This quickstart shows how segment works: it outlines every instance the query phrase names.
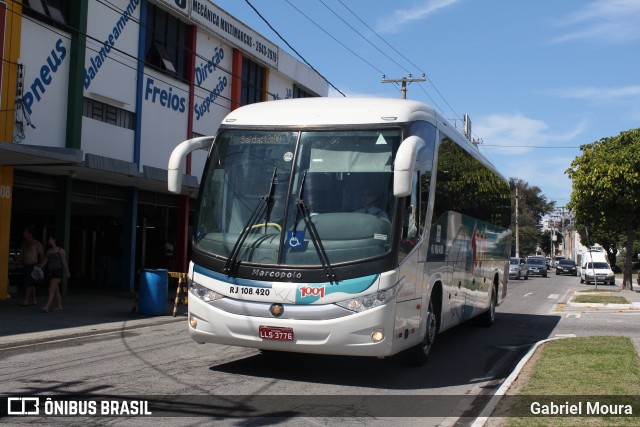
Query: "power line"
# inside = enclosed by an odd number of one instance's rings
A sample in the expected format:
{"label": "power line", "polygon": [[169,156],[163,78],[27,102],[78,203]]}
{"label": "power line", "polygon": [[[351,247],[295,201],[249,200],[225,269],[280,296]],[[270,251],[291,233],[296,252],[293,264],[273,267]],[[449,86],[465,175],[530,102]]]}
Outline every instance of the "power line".
{"label": "power line", "polygon": [[[379,34],[373,29],[354,12],[341,0],[337,1],[375,35],[384,43],[394,51],[406,61],[425,75],[427,74],[422,68],[418,66],[414,63],[388,42]],[[446,103],[450,110],[454,113],[454,117],[461,118],[459,116],[440,92],[433,81],[429,78],[426,79],[431,85],[440,97]],[[440,108],[433,98],[425,91],[427,90],[423,88],[424,92],[438,109],[444,116],[444,111]]]}
{"label": "power line", "polygon": [[[11,12],[67,40],[71,41],[71,36],[45,25],[36,18],[12,10]],[[118,53],[124,58],[128,58],[137,64],[138,62],[142,62],[144,66],[162,72],[162,70],[129,53],[122,50],[112,45],[110,51]],[[105,42],[84,32],[80,32],[78,28],[65,24],[68,29],[86,37],[87,40],[94,42],[101,46]],[[156,80],[168,86],[180,91],[188,93],[188,91],[180,87],[165,79],[151,76]],[[136,71],[137,69],[135,65],[125,63],[111,55],[107,57],[117,63],[132,70]],[[208,61],[209,59],[189,49],[185,49],[185,52],[203,60]],[[118,14],[123,15],[124,11],[107,5],[101,0],[97,1]],[[87,50],[99,54],[99,50],[85,43],[78,46],[83,47]],[[187,85],[192,83],[188,80],[177,76],[170,76]],[[216,67],[226,73],[231,77],[235,77],[233,73],[218,65]],[[210,89],[192,82],[194,87],[208,92]],[[203,100],[209,97],[199,95],[194,92],[194,99]],[[226,108],[230,106],[211,101],[211,104]],[[229,97],[219,94],[217,97],[231,102]],[[139,20],[130,19],[141,27],[146,28]],[[150,74],[143,72],[144,76],[150,77]],[[270,96],[276,96],[273,93],[267,92]]]}
{"label": "power line", "polygon": [[[124,58],[127,58],[136,63],[141,62],[147,67],[154,69],[162,73],[163,70],[138,58],[137,57],[114,46],[111,46],[111,51],[118,53]],[[44,25],[38,19],[13,11],[12,12],[33,23],[67,40],[71,40],[71,37],[54,29]],[[84,32],[80,32],[78,28],[65,24],[66,27],[75,32],[85,36],[88,40],[97,43],[99,47],[105,42]],[[188,91],[180,87],[165,79],[151,76],[156,80],[168,86],[180,91],[188,93]],[[110,3],[105,5],[106,0],[97,0],[97,1],[121,16],[124,16],[124,10],[118,8]],[[135,71],[138,69],[133,65],[124,63],[111,55],[107,57],[117,63]],[[185,47],[185,52],[205,61],[209,61],[209,59]],[[79,45],[87,50],[96,53],[101,52],[97,49],[85,43]],[[216,67],[226,73],[231,77],[241,78],[218,64]],[[190,85],[190,81],[177,75],[171,77],[185,84]],[[209,92],[209,88],[197,84],[193,82],[193,87]],[[194,92],[194,99],[201,101],[209,97],[199,95]],[[141,21],[131,17],[131,21],[146,29],[146,25],[142,25]],[[230,107],[214,101],[209,101],[214,105],[224,108]],[[231,102],[230,98],[219,93],[218,98]],[[275,98],[276,94],[266,91],[267,94]],[[143,75],[148,77],[151,75],[143,71]]]}
{"label": "power line", "polygon": [[322,31],[347,50],[362,61],[381,74],[385,73],[379,69],[356,52],[351,49],[323,28],[318,24],[311,18],[295,6],[288,0],[283,0],[299,13],[312,23]]}
{"label": "power line", "polygon": [[422,82],[426,80],[426,78],[424,75],[420,78],[412,78],[411,75],[407,78],[395,79],[386,79],[384,75],[383,76],[382,83],[401,83],[401,90],[403,99],[407,99],[406,95],[407,89],[407,83],[418,82]]}
{"label": "power line", "polygon": [[424,87],[424,85],[418,84],[419,87],[432,102],[433,104],[443,115],[444,117],[444,112],[443,110],[433,98],[426,90]]}
{"label": "power line", "polygon": [[514,148],[524,148],[547,149],[572,149],[581,148],[578,146],[545,146],[523,145],[510,145],[490,144],[482,144],[483,146],[488,147]]}
{"label": "power line", "polygon": [[260,13],[251,3],[249,0],[244,0],[254,11],[284,43],[298,55],[307,65],[332,87],[346,98],[346,95],[341,91],[327,79],[317,70],[286,40],[280,34]]}
{"label": "power line", "polygon": [[399,67],[411,75],[411,71],[406,68],[400,64],[396,61],[375,45],[357,30],[330,7],[322,0],[317,0],[322,4],[338,18],[350,28],[363,39],[382,54]]}
{"label": "power line", "polygon": [[[388,46],[410,64],[421,72],[421,73],[426,74],[421,68],[413,63],[394,47],[390,44],[383,38],[364,21],[355,13],[342,1],[338,0],[338,2],[363,24],[367,28]],[[404,70],[409,72],[406,69]]]}

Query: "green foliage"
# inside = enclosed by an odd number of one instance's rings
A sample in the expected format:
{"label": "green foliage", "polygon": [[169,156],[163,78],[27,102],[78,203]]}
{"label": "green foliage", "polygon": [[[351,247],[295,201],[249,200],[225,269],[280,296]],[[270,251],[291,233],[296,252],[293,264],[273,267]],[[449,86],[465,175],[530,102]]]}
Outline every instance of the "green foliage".
{"label": "green foliage", "polygon": [[542,247],[544,239],[541,230],[540,225],[543,217],[552,212],[556,206],[554,201],[549,202],[546,197],[542,193],[540,188],[536,186],[530,187],[527,182],[517,178],[510,178],[510,184],[512,203],[512,223],[511,228],[513,237],[512,254],[515,254],[515,226],[516,220],[515,216],[516,210],[515,202],[516,198],[516,188],[518,195],[518,216],[519,230],[520,256],[526,256],[535,253],[538,246]]}
{"label": "green foliage", "polygon": [[589,225],[592,230],[602,229],[615,233],[625,233],[628,221],[637,222],[637,212],[640,205],[640,128],[622,133],[616,137],[607,137],[591,144],[581,146],[582,156],[575,158],[567,172],[573,184],[570,205],[574,210],[578,224]]}
{"label": "green foliage", "polygon": [[[607,137],[593,143],[581,146],[582,155],[576,158],[566,172],[572,181],[572,193],[569,205],[575,214],[577,229],[581,231],[581,237],[585,243],[584,227],[588,226],[590,243],[597,242],[613,251],[624,245],[631,251],[640,225],[640,128],[622,132],[616,137]],[[624,260],[627,265],[631,260]]]}
{"label": "green foliage", "polygon": [[[520,256],[525,257],[529,255],[535,254],[537,248],[541,242],[541,236],[540,229],[536,227],[530,226],[521,227],[519,229]],[[515,255],[515,242],[512,245],[512,251]],[[511,228],[515,230],[515,226]]]}
{"label": "green foliage", "polygon": [[512,196],[512,209],[515,214],[515,198],[516,188],[518,189],[519,205],[519,222],[521,226],[539,226],[544,216],[552,212],[555,208],[555,201],[547,201],[540,188],[536,186],[530,187],[527,182],[517,178],[510,178],[510,185]]}

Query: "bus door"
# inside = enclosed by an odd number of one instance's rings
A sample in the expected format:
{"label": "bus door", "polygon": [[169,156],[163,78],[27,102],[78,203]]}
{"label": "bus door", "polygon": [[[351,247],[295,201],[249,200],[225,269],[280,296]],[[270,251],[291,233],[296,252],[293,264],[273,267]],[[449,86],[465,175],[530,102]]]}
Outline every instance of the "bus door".
{"label": "bus door", "polygon": [[470,236],[462,223],[462,219],[461,215],[453,212],[448,212],[447,231],[450,237],[447,241],[448,250],[447,255],[447,269],[450,275],[450,289],[449,308],[452,325],[459,323],[467,318],[469,314],[465,313],[467,289],[472,279],[472,274],[468,266],[471,260],[470,243]]}
{"label": "bus door", "polygon": [[426,266],[431,276],[437,276],[441,278],[443,294],[442,299],[442,318],[441,330],[447,329],[461,322],[463,318],[466,296],[466,284],[469,279],[468,274],[465,269],[465,263],[468,250],[466,248],[467,243],[461,230],[460,215],[450,211],[442,214],[432,225],[429,240],[429,247]]}

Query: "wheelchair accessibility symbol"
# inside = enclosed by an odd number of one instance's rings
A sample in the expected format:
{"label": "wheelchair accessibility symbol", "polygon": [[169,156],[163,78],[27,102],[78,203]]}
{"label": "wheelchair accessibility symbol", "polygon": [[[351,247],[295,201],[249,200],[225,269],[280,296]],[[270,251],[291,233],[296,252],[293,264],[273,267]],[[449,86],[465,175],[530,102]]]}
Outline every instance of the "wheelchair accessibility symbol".
{"label": "wheelchair accessibility symbol", "polygon": [[286,245],[292,249],[301,248],[304,246],[304,231],[287,231]]}

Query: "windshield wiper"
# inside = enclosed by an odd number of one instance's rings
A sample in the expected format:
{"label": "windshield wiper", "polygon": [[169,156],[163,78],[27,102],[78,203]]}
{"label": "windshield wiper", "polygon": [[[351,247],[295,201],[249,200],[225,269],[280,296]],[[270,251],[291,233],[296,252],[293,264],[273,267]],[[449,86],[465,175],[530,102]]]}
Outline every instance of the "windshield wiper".
{"label": "windshield wiper", "polygon": [[308,170],[305,170],[302,176],[296,204],[298,210],[295,217],[293,228],[294,236],[297,230],[298,217],[299,217],[298,213],[302,213],[302,214],[306,227],[309,231],[310,236],[326,275],[330,282],[336,282],[337,280],[332,268],[326,252],[314,223],[312,222],[309,209],[303,198],[304,184]]}
{"label": "windshield wiper", "polygon": [[277,166],[274,170],[267,195],[261,197],[241,232],[233,247],[231,252],[224,266],[223,271],[229,277],[233,275],[239,263],[238,256],[249,233],[266,211],[265,230],[269,219],[273,203],[275,183],[277,171]]}

